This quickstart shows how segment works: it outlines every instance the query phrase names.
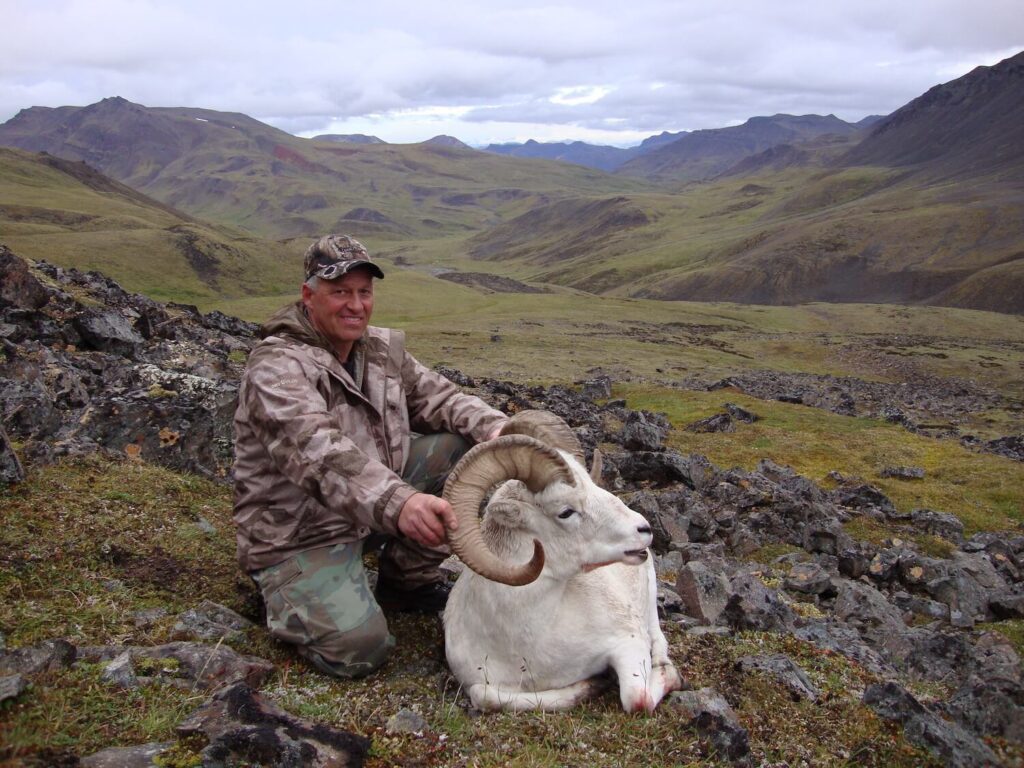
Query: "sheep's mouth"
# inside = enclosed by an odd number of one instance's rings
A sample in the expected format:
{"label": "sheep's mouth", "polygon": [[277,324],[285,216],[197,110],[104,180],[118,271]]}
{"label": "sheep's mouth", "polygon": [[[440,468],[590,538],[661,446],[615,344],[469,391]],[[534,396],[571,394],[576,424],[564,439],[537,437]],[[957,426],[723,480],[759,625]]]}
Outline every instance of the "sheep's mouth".
{"label": "sheep's mouth", "polygon": [[648,551],[645,547],[644,549],[628,550],[623,553],[627,559],[635,559],[640,562],[644,562],[648,556]]}

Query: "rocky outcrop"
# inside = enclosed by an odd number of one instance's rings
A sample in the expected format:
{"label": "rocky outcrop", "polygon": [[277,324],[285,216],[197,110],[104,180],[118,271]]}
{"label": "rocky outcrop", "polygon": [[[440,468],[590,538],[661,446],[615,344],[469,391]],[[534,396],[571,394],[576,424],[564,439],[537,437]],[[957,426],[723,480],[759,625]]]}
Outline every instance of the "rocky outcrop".
{"label": "rocky outcrop", "polygon": [[[231,423],[238,378],[248,349],[254,340],[255,325],[216,313],[205,315],[188,305],[164,305],[130,293],[96,272],[84,273],[41,263],[32,268],[5,248],[0,249],[0,408],[0,420],[10,440],[19,442],[22,457],[32,462],[102,450],[212,477],[225,477],[231,464]],[[18,479],[18,465],[5,440],[0,441],[0,467],[7,482]]]}

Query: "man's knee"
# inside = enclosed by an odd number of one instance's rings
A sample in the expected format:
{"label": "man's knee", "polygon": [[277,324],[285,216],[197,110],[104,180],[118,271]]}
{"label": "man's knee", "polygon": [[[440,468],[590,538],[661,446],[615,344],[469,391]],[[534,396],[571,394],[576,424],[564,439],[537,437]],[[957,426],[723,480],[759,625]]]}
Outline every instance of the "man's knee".
{"label": "man's knee", "polygon": [[322,671],[333,676],[344,678],[361,677],[371,673],[383,665],[395,644],[395,638],[390,634],[384,615],[378,612],[363,625],[346,631],[330,631],[318,637],[313,638],[306,644],[297,647],[298,652]]}

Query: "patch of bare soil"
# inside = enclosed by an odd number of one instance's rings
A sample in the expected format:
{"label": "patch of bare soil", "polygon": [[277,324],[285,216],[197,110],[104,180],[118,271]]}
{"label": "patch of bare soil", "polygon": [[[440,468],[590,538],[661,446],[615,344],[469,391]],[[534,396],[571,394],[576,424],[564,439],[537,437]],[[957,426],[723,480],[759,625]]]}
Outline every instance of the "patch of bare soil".
{"label": "patch of bare soil", "polygon": [[484,273],[451,271],[438,274],[438,278],[470,287],[501,293],[550,293],[547,289],[526,284],[510,278]]}

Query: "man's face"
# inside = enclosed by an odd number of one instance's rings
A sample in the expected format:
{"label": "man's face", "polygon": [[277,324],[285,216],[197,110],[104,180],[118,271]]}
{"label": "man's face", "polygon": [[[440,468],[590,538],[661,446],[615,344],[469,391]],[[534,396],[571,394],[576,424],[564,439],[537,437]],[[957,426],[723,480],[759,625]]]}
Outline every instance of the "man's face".
{"label": "man's face", "polygon": [[372,275],[365,269],[358,268],[340,278],[332,281],[320,280],[315,291],[304,283],[302,287],[302,299],[312,323],[333,345],[340,358],[346,361],[354,343],[364,335],[372,313],[374,299]]}

